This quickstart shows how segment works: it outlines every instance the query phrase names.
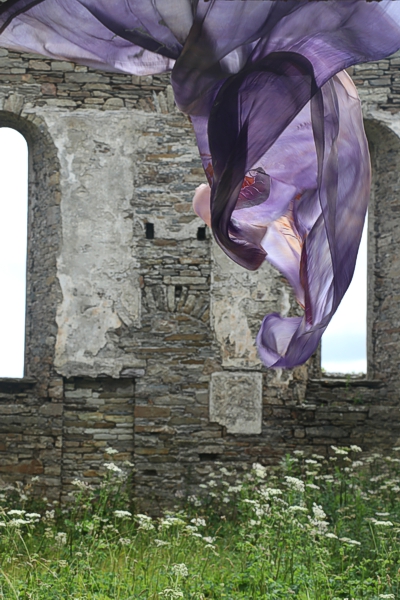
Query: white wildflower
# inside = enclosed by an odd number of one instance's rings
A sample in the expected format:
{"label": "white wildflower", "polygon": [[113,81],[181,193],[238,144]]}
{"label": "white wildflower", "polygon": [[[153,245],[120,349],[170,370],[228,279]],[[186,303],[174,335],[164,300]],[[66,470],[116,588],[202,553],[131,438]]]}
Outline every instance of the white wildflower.
{"label": "white wildflower", "polygon": [[193,537],[201,538],[203,537],[202,534],[194,532],[192,534]]}
{"label": "white wildflower", "polygon": [[321,455],[317,454],[312,454],[312,457],[317,460],[322,461],[320,460],[325,460],[325,457]]}
{"label": "white wildflower", "polygon": [[253,463],[252,468],[253,471],[257,477],[263,479],[265,478],[267,474],[267,470],[266,467],[265,467],[259,463]]}
{"label": "white wildflower", "polygon": [[16,516],[22,516],[27,512],[24,510],[20,510],[14,509],[7,512],[7,514],[11,516],[15,515]]}
{"label": "white wildflower", "polygon": [[188,497],[188,501],[196,507],[202,506],[201,505],[201,501],[196,495],[192,495]]}
{"label": "white wildflower", "polygon": [[305,485],[303,481],[295,477],[287,476],[285,476],[286,483],[289,487],[295,491],[303,493],[305,490]]}
{"label": "white wildflower", "polygon": [[37,513],[26,513],[25,516],[25,518],[29,519],[36,522],[41,519],[41,515]]}
{"label": "white wildflower", "polygon": [[325,535],[326,538],[334,539],[338,539],[338,536],[333,533],[329,532],[325,533]]}
{"label": "white wildflower", "polygon": [[52,539],[54,537],[54,533],[52,529],[50,528],[45,528],[45,530],[44,534],[45,538]]}
{"label": "white wildflower", "polygon": [[313,510],[314,518],[321,521],[326,519],[326,515],[324,511],[321,506],[316,504],[317,503],[313,503],[312,512]]}
{"label": "white wildflower", "polygon": [[164,529],[168,529],[173,526],[180,526],[185,525],[185,523],[181,518],[169,516],[164,519],[161,519],[160,523],[160,527]]}
{"label": "white wildflower", "polygon": [[178,563],[180,564],[176,564],[172,565],[171,569],[174,575],[182,577],[188,577],[189,573],[187,567],[184,563]]}
{"label": "white wildflower", "polygon": [[352,466],[354,468],[362,467],[364,464],[364,462],[362,461],[353,461]]}
{"label": "white wildflower", "polygon": [[230,477],[230,472],[224,467],[222,467],[218,470],[220,470],[220,473],[228,477],[229,475]]}
{"label": "white wildflower", "polygon": [[359,541],[353,540],[347,537],[346,537],[339,538],[339,540],[344,543],[346,543],[350,545],[361,546],[361,544]]}
{"label": "white wildflower", "polygon": [[170,545],[170,543],[166,541],[158,539],[155,539],[154,542],[157,547],[168,546]]}
{"label": "white wildflower", "polygon": [[139,529],[146,531],[151,531],[155,529],[155,527],[152,521],[151,517],[148,516],[143,514],[137,514],[135,517],[138,522],[139,526]]}
{"label": "white wildflower", "polygon": [[210,549],[214,554],[214,555],[218,557],[219,555],[216,551],[215,546],[211,544],[206,544],[204,547],[204,549]]}
{"label": "white wildflower", "polygon": [[307,513],[308,511],[309,510],[305,507],[303,506],[294,505],[290,506],[288,510],[291,512],[302,512]]}
{"label": "white wildflower", "polygon": [[45,513],[45,520],[54,520],[55,516],[55,511],[53,510],[46,510]]}
{"label": "white wildflower", "polygon": [[58,561],[59,565],[63,568],[66,568],[68,566],[68,562],[65,560],[60,560]]}
{"label": "white wildflower", "polygon": [[127,546],[131,544],[131,539],[127,538],[121,538],[120,537],[119,542],[122,546]]}
{"label": "white wildflower", "polygon": [[274,497],[273,499],[275,502],[280,504],[285,507],[289,506],[287,502],[281,498],[279,497]]}
{"label": "white wildflower", "polygon": [[330,524],[326,521],[317,519],[313,519],[309,517],[310,524],[315,528],[311,532],[312,534],[317,535],[325,535]]}
{"label": "white wildflower", "polygon": [[264,497],[267,500],[271,499],[270,498],[282,495],[282,490],[275,488],[264,487],[260,489],[260,495]]}
{"label": "white wildflower", "polygon": [[20,518],[16,518],[18,519],[13,519],[9,521],[9,526],[19,527],[30,523],[31,522]]}
{"label": "white wildflower", "polygon": [[164,597],[171,599],[169,600],[174,600],[179,598],[183,598],[183,592],[180,590],[176,588],[167,588],[158,594],[161,596],[166,596]]}
{"label": "white wildflower", "polygon": [[375,512],[376,515],[381,517],[385,517],[390,516],[390,513],[388,512]]}
{"label": "white wildflower", "polygon": [[315,465],[319,462],[313,459],[306,459],[305,462],[307,464]]}
{"label": "white wildflower", "polygon": [[385,474],[381,474],[370,478],[370,482],[378,482],[385,478],[386,476]]}
{"label": "white wildflower", "polygon": [[350,445],[350,450],[354,452],[358,452],[356,453],[362,452],[362,450],[359,446],[355,445]]}
{"label": "white wildflower", "polygon": [[7,524],[4,522],[0,521],[0,527],[6,527]]}
{"label": "white wildflower", "polygon": [[243,486],[239,484],[240,485],[233,486],[229,486],[227,490],[228,493],[237,493],[241,491]]}
{"label": "white wildflower", "polygon": [[118,450],[115,449],[111,447],[107,447],[104,452],[108,455],[113,455],[118,454]]}
{"label": "white wildflower", "polygon": [[348,455],[348,451],[346,449],[342,448],[337,448],[336,446],[332,445],[331,444],[331,448],[334,450],[335,454],[340,455],[346,456]]}
{"label": "white wildflower", "polygon": [[143,514],[139,513],[135,515],[135,517],[139,522],[152,521],[152,519],[150,516]]}
{"label": "white wildflower", "polygon": [[123,470],[114,463],[104,463],[105,468],[109,470],[118,474],[122,474],[123,472]]}
{"label": "white wildflower", "polygon": [[306,488],[307,487],[314,490],[319,490],[320,488],[319,486],[311,483],[307,483],[309,484],[306,484]]}
{"label": "white wildflower", "polygon": [[299,457],[304,455],[304,451],[300,450],[294,450],[293,453],[295,456],[299,456]]}
{"label": "white wildflower", "polygon": [[208,544],[212,544],[214,543],[216,538],[214,537],[203,537],[203,540]]}
{"label": "white wildflower", "polygon": [[256,505],[258,504],[255,500],[249,499],[243,499],[243,503],[252,504],[252,505]]}
{"label": "white wildflower", "polygon": [[155,527],[153,523],[149,522],[142,522],[144,523],[140,523],[139,528],[141,530],[147,531],[151,531],[155,529]]}
{"label": "white wildflower", "polygon": [[64,532],[58,532],[55,536],[55,540],[57,545],[61,547],[67,544],[67,534]]}
{"label": "white wildflower", "polygon": [[224,496],[222,499],[223,502],[227,504],[228,503],[230,502],[230,498],[228,496]]}
{"label": "white wildflower", "polygon": [[380,593],[379,598],[384,599],[395,599],[395,595],[390,593],[388,594],[381,594]]}
{"label": "white wildflower", "polygon": [[88,483],[85,482],[78,479],[74,479],[72,482],[72,484],[82,490],[90,489]]}
{"label": "white wildflower", "polygon": [[393,527],[393,523],[390,521],[380,521],[375,519],[371,519],[371,522],[376,526],[389,527]]}
{"label": "white wildflower", "polygon": [[115,509],[114,514],[116,518],[126,519],[130,519],[132,516],[131,512],[124,510],[116,510]]}
{"label": "white wildflower", "polygon": [[206,526],[206,522],[204,518],[193,518],[192,520],[191,518],[191,523],[192,523],[197,526],[201,526],[205,527]]}

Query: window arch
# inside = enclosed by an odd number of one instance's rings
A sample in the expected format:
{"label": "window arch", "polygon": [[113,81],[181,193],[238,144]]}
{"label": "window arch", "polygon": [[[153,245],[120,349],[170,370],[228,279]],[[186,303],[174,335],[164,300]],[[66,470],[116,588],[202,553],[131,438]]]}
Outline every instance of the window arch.
{"label": "window arch", "polygon": [[15,129],[7,127],[0,127],[0,274],[2,291],[0,298],[0,377],[22,378],[24,374],[25,337],[27,232],[28,212],[28,146],[25,137]]}

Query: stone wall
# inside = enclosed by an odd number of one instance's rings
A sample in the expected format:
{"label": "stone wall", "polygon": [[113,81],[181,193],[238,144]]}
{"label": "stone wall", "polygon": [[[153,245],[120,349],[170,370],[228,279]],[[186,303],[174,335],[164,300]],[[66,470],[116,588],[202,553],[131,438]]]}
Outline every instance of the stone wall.
{"label": "stone wall", "polygon": [[252,274],[228,260],[191,209],[192,190],[204,180],[190,122],[175,109],[168,76],[137,77],[99,72],[79,66],[0,50],[0,125],[18,128],[27,138],[30,151],[30,206],[28,265],[26,378],[18,381],[0,380],[0,478],[9,484],[39,474],[38,486],[49,496],[67,498],[75,477],[97,484],[107,458],[104,451],[110,445],[135,465],[135,493],[145,508],[154,510],[194,492],[217,459],[239,468],[253,462],[272,463],[297,446],[310,451],[329,452],[330,444],[359,444],[367,449],[400,442],[398,386],[399,360],[397,249],[397,206],[400,121],[397,116],[398,57],[353,69],[364,107],[375,172],[373,200],[370,212],[369,371],[366,380],[322,378],[318,353],[307,365],[292,371],[265,370],[259,362],[253,342],[263,315],[274,310],[293,315],[299,310],[285,281],[269,264]]}
{"label": "stone wall", "polygon": [[62,384],[57,388],[53,379],[52,396],[43,397],[40,384],[33,378],[25,378],[21,380],[0,380],[0,483],[7,485],[31,481],[32,477],[39,476],[39,481],[35,485],[36,490],[51,499],[59,499],[61,488],[61,473],[63,429],[63,403]]}

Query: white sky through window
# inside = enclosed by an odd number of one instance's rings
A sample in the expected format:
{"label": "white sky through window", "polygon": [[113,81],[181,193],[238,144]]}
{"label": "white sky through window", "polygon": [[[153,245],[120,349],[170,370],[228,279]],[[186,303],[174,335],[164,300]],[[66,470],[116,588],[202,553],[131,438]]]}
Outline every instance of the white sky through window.
{"label": "white sky through window", "polygon": [[27,227],[28,161],[28,150],[25,138],[16,129],[0,128],[0,279],[1,283],[0,304],[0,377],[23,377],[24,369],[25,327],[26,269]]}
{"label": "white sky through window", "polygon": [[345,373],[366,373],[367,367],[366,344],[367,296],[367,219],[366,219],[354,274],[352,281],[337,311],[322,338],[322,355],[321,366],[326,372]]}

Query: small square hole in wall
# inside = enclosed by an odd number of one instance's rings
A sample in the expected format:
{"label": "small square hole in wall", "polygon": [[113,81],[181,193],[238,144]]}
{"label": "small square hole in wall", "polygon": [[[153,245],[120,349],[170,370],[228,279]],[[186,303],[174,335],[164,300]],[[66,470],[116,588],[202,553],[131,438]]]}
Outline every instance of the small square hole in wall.
{"label": "small square hole in wall", "polygon": [[154,239],[154,224],[152,223],[146,223],[145,226],[145,231],[146,239]]}
{"label": "small square hole in wall", "polygon": [[197,231],[197,240],[202,241],[206,240],[206,227],[199,227]]}
{"label": "small square hole in wall", "polygon": [[175,288],[175,298],[178,299],[182,296],[183,287],[180,285],[176,285]]}
{"label": "small square hole in wall", "polygon": [[214,453],[200,453],[199,456],[199,460],[202,461],[214,461],[218,460],[221,456],[221,455]]}

